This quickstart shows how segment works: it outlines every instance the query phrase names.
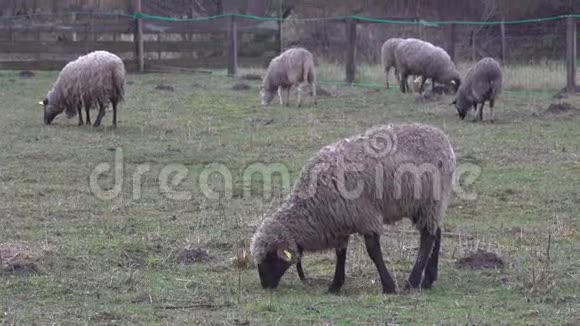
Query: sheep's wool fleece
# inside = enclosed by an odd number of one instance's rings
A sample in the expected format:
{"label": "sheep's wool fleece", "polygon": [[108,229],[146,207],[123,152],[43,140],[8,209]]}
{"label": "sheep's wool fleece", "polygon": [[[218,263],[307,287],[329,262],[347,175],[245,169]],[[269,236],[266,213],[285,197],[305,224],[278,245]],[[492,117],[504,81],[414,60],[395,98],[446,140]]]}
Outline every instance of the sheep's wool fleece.
{"label": "sheep's wool fleece", "polygon": [[68,63],[61,71],[51,90],[48,92],[47,96],[49,103],[62,111],[66,109],[66,114],[70,117],[76,115],[78,106],[83,105],[89,107],[97,106],[100,104],[107,105],[113,99],[120,102],[124,96],[124,88],[126,71],[122,60],[116,55],[106,51],[96,51],[80,57],[75,60]]}
{"label": "sheep's wool fleece", "polygon": [[430,43],[420,40],[411,38],[405,40],[395,49],[395,56],[398,70],[401,74],[405,72],[410,75],[419,75],[425,78],[433,78],[442,83],[448,83],[455,79],[459,79],[459,74],[449,55],[442,48],[434,46]]}
{"label": "sheep's wool fleece", "polygon": [[395,54],[395,48],[405,39],[399,38],[391,38],[384,42],[383,46],[381,48],[381,57],[383,68],[387,69],[396,65]]}
{"label": "sheep's wool fleece", "polygon": [[[459,89],[459,95],[464,97],[471,103],[479,103],[489,99],[495,99],[500,94],[502,86],[502,73],[501,68],[498,62],[492,58],[487,57],[480,60],[477,64],[470,68],[466,75],[462,84]],[[483,98],[487,96],[488,98]]]}
{"label": "sheep's wool fleece", "polygon": [[[437,128],[420,124],[375,126],[365,133],[324,147],[306,163],[295,186],[280,208],[262,222],[253,237],[250,250],[258,263],[281,242],[295,253],[299,247],[307,252],[333,248],[341,244],[345,236],[357,233],[361,234],[382,233],[382,225],[394,223],[408,216],[418,228],[426,227],[429,232],[435,233],[448,204],[456,162],[454,151],[448,137]],[[417,186],[410,175],[414,170],[426,172],[418,173],[421,193],[418,197],[414,192]],[[362,185],[360,195],[353,194]]]}
{"label": "sheep's wool fleece", "polygon": [[[280,87],[287,88],[302,82],[312,81],[314,77],[314,64],[313,55],[307,50],[303,48],[292,48],[287,50],[278,56],[271,60],[263,82],[264,88],[271,91],[277,90]],[[305,76],[309,79],[310,80],[305,80]]]}

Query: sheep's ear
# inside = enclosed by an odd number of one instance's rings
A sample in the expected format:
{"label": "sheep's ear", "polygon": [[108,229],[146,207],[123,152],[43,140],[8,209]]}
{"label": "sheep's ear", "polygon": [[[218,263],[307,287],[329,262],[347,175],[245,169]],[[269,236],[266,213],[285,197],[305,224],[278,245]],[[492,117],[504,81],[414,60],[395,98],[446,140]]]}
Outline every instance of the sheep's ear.
{"label": "sheep's ear", "polygon": [[291,251],[286,248],[278,248],[277,251],[277,255],[280,259],[285,261],[289,263],[292,261],[294,255],[293,255]]}

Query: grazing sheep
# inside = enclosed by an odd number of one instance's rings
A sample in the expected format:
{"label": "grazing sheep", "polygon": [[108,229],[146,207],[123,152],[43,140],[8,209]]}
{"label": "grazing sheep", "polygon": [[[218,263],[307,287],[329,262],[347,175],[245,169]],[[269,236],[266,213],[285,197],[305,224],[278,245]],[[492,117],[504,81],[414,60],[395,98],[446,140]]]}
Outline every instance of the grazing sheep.
{"label": "grazing sheep", "polygon": [[64,111],[69,118],[79,113],[79,125],[84,125],[81,112],[84,105],[87,124],[91,124],[89,110],[93,107],[99,106],[99,113],[94,123],[95,127],[99,126],[104,115],[106,106],[111,102],[113,110],[113,127],[117,126],[117,104],[123,100],[124,94],[125,75],[126,71],[122,60],[114,54],[104,51],[96,51],[80,57],[66,65],[61,71],[53,86],[42,103],[44,107],[44,124],[50,124],[56,116]]}
{"label": "grazing sheep", "polygon": [[501,91],[502,87],[502,72],[500,64],[492,58],[487,57],[482,59],[468,71],[461,86],[458,91],[456,99],[452,104],[454,104],[461,119],[464,119],[468,111],[473,107],[477,113],[477,104],[481,103],[479,110],[479,120],[483,121],[483,110],[485,101],[489,101],[491,117],[489,121],[494,122],[494,103]]}
{"label": "grazing sheep", "polygon": [[389,79],[388,75],[391,68],[394,68],[394,74],[397,82],[401,82],[400,81],[399,73],[396,65],[395,54],[395,48],[405,39],[399,38],[391,38],[384,42],[381,48],[381,60],[383,68],[385,73],[386,87],[389,88]]}
{"label": "grazing sheep", "polygon": [[409,75],[423,76],[422,84],[418,89],[422,92],[426,80],[430,78],[434,86],[436,82],[448,85],[454,85],[455,91],[459,87],[461,82],[459,73],[454,64],[447,53],[441,48],[420,40],[411,38],[403,41],[396,47],[395,54],[395,58],[400,77],[400,83],[401,91],[404,93],[409,91],[409,86],[407,80]]}
{"label": "grazing sheep", "polygon": [[286,92],[286,106],[289,105],[290,90],[292,86],[297,86],[298,90],[298,107],[301,107],[302,97],[302,90],[304,83],[309,83],[312,88],[312,95],[316,105],[316,81],[313,56],[309,51],[303,48],[291,48],[274,58],[270,63],[262,84],[260,91],[263,105],[269,105],[277,91],[280,99],[280,104],[284,105],[282,91]]}
{"label": "grazing sheep", "polygon": [[419,124],[377,126],[370,129],[364,134],[345,139],[323,148],[306,163],[294,188],[280,208],[262,222],[253,237],[250,250],[256,261],[262,288],[275,288],[290,265],[301,261],[303,251],[310,252],[334,248],[337,256],[334,278],[329,290],[336,293],[344,283],[346,252],[350,235],[357,233],[364,236],[367,252],[378,270],[384,293],[396,293],[396,287],[384,263],[379,240],[384,224],[392,224],[407,216],[420,231],[420,247],[416,261],[407,283],[408,288],[430,288],[437,277],[438,258],[441,236],[440,225],[448,204],[456,162],[454,151],[447,136],[437,128]]}

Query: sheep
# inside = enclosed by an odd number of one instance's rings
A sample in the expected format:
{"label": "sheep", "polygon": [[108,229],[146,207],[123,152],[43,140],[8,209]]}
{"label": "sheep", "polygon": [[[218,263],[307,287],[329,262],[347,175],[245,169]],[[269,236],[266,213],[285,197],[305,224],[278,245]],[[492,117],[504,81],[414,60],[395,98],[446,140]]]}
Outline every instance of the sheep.
{"label": "sheep", "polygon": [[423,92],[424,83],[428,78],[432,79],[433,86],[437,82],[449,85],[454,85],[454,91],[460,86],[461,81],[459,73],[449,56],[442,48],[434,46],[430,43],[415,39],[410,38],[405,40],[399,44],[395,50],[395,57],[396,63],[400,76],[400,85],[402,93],[409,92],[409,87],[407,80],[409,75],[423,76],[422,84],[419,88],[420,92]]}
{"label": "sheep", "polygon": [[55,117],[64,111],[69,118],[79,113],[79,125],[83,125],[83,120],[81,112],[83,105],[85,109],[87,125],[91,123],[89,110],[93,107],[99,106],[99,112],[94,124],[95,128],[99,126],[105,113],[105,109],[109,102],[113,105],[113,126],[117,127],[117,104],[123,100],[126,70],[122,60],[116,55],[106,51],[95,51],[80,57],[68,63],[61,71],[52,88],[41,103],[44,108],[44,123],[49,125]]}
{"label": "sheep", "polygon": [[262,84],[260,91],[263,105],[267,105],[271,103],[275,93],[277,90],[280,100],[280,104],[284,105],[282,91],[286,92],[286,106],[289,105],[290,90],[293,86],[297,86],[298,90],[298,107],[300,107],[302,102],[302,89],[305,82],[309,83],[312,88],[312,95],[314,98],[314,104],[316,104],[316,80],[313,56],[309,51],[303,48],[291,48],[271,60]]}
{"label": "sheep", "polygon": [[399,38],[391,38],[384,42],[381,48],[381,62],[385,73],[386,87],[389,88],[389,79],[388,75],[391,68],[394,68],[394,75],[397,80],[398,84],[400,79],[399,74],[396,64],[395,57],[395,48],[405,39]]}
{"label": "sheep", "polygon": [[408,216],[420,232],[420,249],[406,287],[430,289],[437,276],[437,269],[441,235],[440,225],[448,205],[456,162],[454,151],[447,136],[437,128],[420,124],[405,124],[401,125],[376,126],[359,135],[339,141],[323,148],[306,163],[293,189],[281,206],[258,227],[251,241],[250,251],[256,262],[262,288],[277,288],[281,278],[290,266],[301,261],[303,252],[312,252],[334,248],[337,257],[334,277],[329,289],[331,293],[339,291],[344,282],[346,253],[350,235],[357,233],[364,236],[367,252],[378,270],[384,293],[396,293],[396,286],[384,263],[379,242],[383,224],[392,224]]}
{"label": "sheep", "polygon": [[455,100],[451,103],[455,105],[459,117],[463,120],[472,106],[475,109],[477,117],[477,104],[481,103],[478,116],[481,122],[483,119],[483,110],[485,101],[489,101],[490,112],[491,116],[490,121],[494,123],[494,103],[501,91],[502,87],[502,72],[500,64],[492,58],[488,57],[482,59],[476,64],[470,68],[465,77],[464,82],[459,89]]}

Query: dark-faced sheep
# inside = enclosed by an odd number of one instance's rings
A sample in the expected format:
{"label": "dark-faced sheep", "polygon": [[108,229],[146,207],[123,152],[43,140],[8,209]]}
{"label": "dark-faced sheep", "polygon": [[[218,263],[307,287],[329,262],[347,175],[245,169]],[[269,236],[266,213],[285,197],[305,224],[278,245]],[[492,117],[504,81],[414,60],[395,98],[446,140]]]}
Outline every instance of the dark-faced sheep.
{"label": "dark-faced sheep", "polygon": [[343,140],[323,148],[306,163],[294,188],[280,208],[262,222],[253,236],[250,250],[256,261],[262,288],[276,288],[282,276],[293,263],[300,263],[303,252],[312,252],[335,248],[337,257],[334,278],[330,287],[331,292],[339,291],[344,282],[346,254],[350,234],[359,234],[364,237],[366,248],[379,273],[384,293],[396,293],[396,286],[384,263],[379,240],[384,224],[392,224],[406,217],[410,219],[420,232],[420,246],[417,258],[407,283],[407,288],[430,288],[437,277],[437,269],[441,235],[440,225],[448,205],[456,163],[455,155],[448,137],[437,128],[419,124],[380,126],[369,129],[366,133]]}
{"label": "dark-faced sheep", "polygon": [[[483,120],[483,110],[485,101],[489,101],[490,113],[491,117],[489,121],[494,122],[494,103],[501,91],[502,87],[502,72],[500,64],[492,58],[488,57],[480,60],[477,64],[470,68],[465,77],[463,83],[459,89],[455,101],[451,104],[454,104],[460,118],[464,119],[468,111],[473,107],[480,121]],[[477,104],[481,104],[478,112]]]}
{"label": "dark-faced sheep", "polygon": [[305,83],[309,83],[312,88],[312,95],[316,105],[316,79],[313,56],[308,50],[301,48],[291,48],[271,60],[260,90],[263,105],[269,105],[277,92],[279,96],[281,105],[284,105],[283,92],[285,93],[285,103],[287,107],[289,103],[290,89],[296,85],[298,92],[298,106],[301,107],[302,99],[303,87]]}
{"label": "dark-faced sheep", "polygon": [[113,126],[117,126],[117,104],[123,100],[126,70],[122,60],[114,54],[104,51],[95,51],[69,62],[61,71],[53,86],[42,103],[44,107],[44,124],[50,124],[56,116],[64,111],[69,118],[79,114],[79,125],[83,125],[82,108],[85,107],[86,117],[86,123],[90,125],[90,108],[99,107],[99,113],[94,123],[95,127],[100,126],[106,108],[111,102],[113,110]]}
{"label": "dark-faced sheep", "polygon": [[391,68],[394,68],[394,74],[397,82],[401,82],[400,81],[399,73],[396,65],[395,54],[395,48],[405,39],[399,38],[391,38],[384,42],[381,48],[381,62],[384,69],[385,75],[386,87],[389,88],[389,73]]}
{"label": "dark-faced sheep", "polygon": [[434,86],[436,82],[449,86],[453,86],[455,92],[461,83],[460,75],[450,57],[442,48],[435,46],[428,42],[411,38],[405,40],[398,45],[395,50],[395,58],[400,77],[400,84],[401,90],[404,94],[409,91],[409,87],[407,79],[409,75],[422,76],[422,83],[418,91],[423,92],[424,83],[427,79],[431,79]]}

